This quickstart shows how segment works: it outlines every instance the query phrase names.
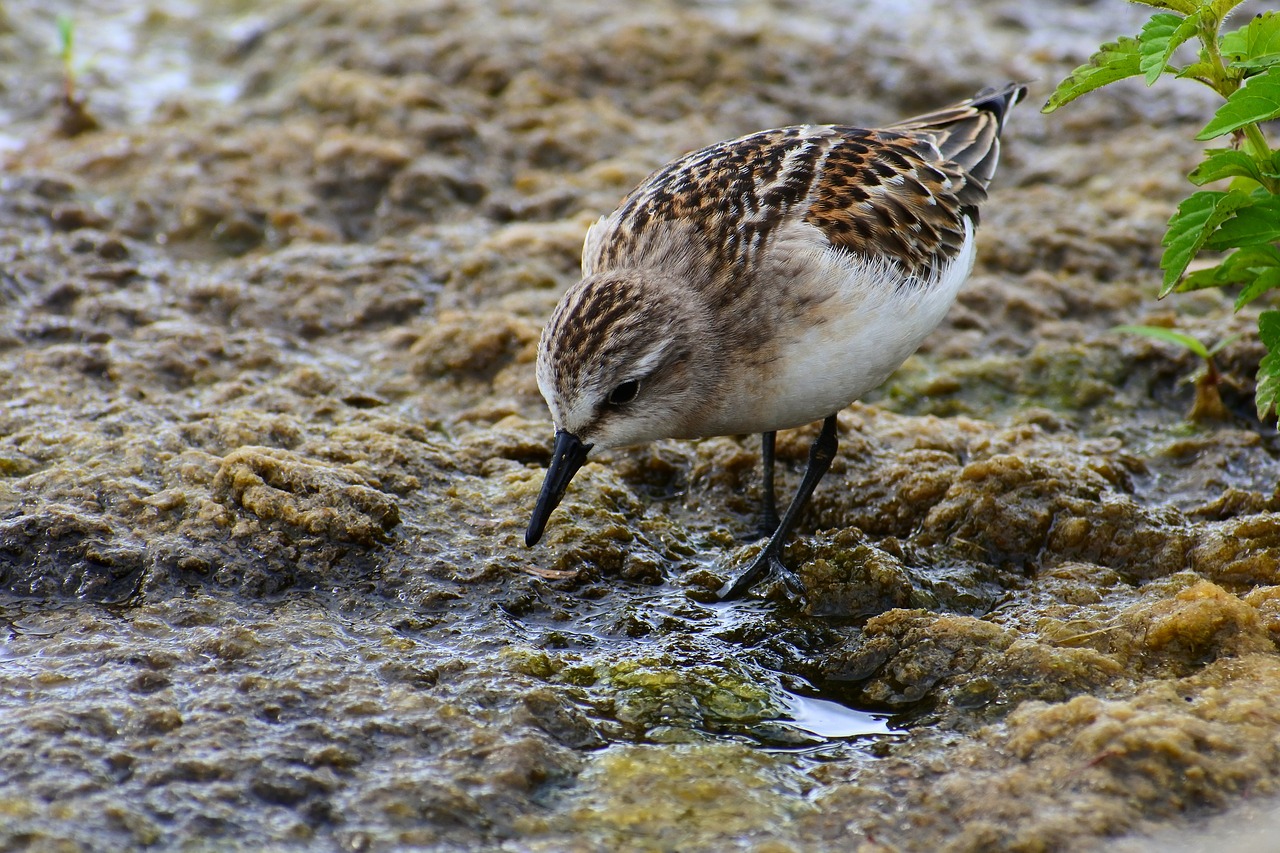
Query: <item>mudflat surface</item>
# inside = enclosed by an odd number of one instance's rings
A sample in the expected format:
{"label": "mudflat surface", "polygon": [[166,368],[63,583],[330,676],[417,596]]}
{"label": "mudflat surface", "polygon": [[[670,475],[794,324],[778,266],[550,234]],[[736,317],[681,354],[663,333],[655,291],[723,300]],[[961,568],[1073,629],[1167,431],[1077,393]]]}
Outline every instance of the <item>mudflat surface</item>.
{"label": "mudflat surface", "polygon": [[[94,0],[75,6],[74,112],[47,3],[9,2],[0,13],[0,833],[0,849],[615,850],[1152,850],[1190,838],[1267,850],[1280,771],[1280,457],[1275,430],[1251,417],[1255,315],[1232,316],[1228,298],[1205,292],[1156,303],[1160,235],[1200,151],[1193,139],[1213,101],[1183,87],[1115,86],[1046,117],[1036,111],[1055,83],[1102,41],[1138,31],[1142,11],[1117,2],[1032,8],[1021,1],[891,3],[392,2],[152,3]],[[539,548],[525,549],[522,533],[549,456],[551,428],[532,373],[540,325],[576,274],[585,229],[653,168],[694,147],[766,127],[821,120],[874,126],[1010,80],[1034,81],[1010,123],[1002,167],[983,218],[977,269],[946,323],[883,389],[840,415],[841,452],[786,555],[814,593],[802,611],[766,587],[746,603],[712,604],[707,593],[749,556],[760,483],[756,437],[668,443],[599,455],[579,473]],[[1117,322],[1174,322],[1207,341],[1246,332],[1219,355],[1227,420],[1188,424],[1194,359],[1165,345],[1109,332]],[[779,436],[780,494],[795,488],[813,428]]]}

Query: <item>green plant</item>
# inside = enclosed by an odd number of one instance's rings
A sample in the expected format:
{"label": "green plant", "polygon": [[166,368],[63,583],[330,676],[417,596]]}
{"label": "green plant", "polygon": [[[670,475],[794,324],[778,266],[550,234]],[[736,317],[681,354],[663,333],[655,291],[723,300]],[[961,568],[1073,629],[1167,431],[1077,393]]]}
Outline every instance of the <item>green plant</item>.
{"label": "green plant", "polygon": [[1226,346],[1239,338],[1239,333],[1220,340],[1211,347],[1207,347],[1197,338],[1165,327],[1144,325],[1121,325],[1113,327],[1112,331],[1139,335],[1179,345],[1202,359],[1202,365],[1194,374],[1186,379],[1195,385],[1196,394],[1189,416],[1190,420],[1225,420],[1228,416],[1219,391],[1221,377],[1213,357]]}
{"label": "green plant", "polygon": [[[1204,161],[1187,177],[1196,187],[1228,179],[1227,189],[1195,191],[1182,201],[1169,221],[1161,261],[1163,280],[1158,296],[1208,287],[1239,287],[1235,311],[1280,286],[1280,154],[1272,150],[1260,124],[1280,116],[1280,14],[1266,11],[1235,30],[1221,31],[1228,14],[1244,0],[1131,0],[1166,11],[1154,12],[1137,37],[1123,37],[1104,46],[1059,84],[1042,111],[1051,112],[1084,94],[1121,79],[1142,75],[1149,87],[1163,76],[1199,81],[1225,99],[1196,138],[1205,141],[1229,136],[1230,146],[1206,149]],[[1265,418],[1280,402],[1280,311],[1268,310],[1260,313],[1259,334],[1267,351],[1257,374],[1256,401],[1259,418]],[[1192,260],[1206,252],[1221,253],[1215,263],[1187,274]],[[1195,59],[1177,64],[1179,48],[1198,41]]]}
{"label": "green plant", "polygon": [[72,137],[100,128],[99,122],[89,113],[83,94],[77,91],[77,65],[75,53],[75,24],[71,17],[65,14],[57,16],[58,54],[63,67],[63,94],[57,127],[60,134],[67,137]]}
{"label": "green plant", "polygon": [[58,54],[63,66],[64,88],[64,98],[67,103],[76,102],[75,42],[75,28],[73,19],[69,15],[61,14],[57,18],[56,22],[58,33]]}

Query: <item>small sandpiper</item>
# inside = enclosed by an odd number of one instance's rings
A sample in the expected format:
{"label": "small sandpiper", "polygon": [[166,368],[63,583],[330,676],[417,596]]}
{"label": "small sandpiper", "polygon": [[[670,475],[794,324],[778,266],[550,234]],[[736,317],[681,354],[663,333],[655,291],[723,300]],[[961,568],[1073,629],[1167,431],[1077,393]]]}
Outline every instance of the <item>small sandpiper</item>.
{"label": "small sandpiper", "polygon": [[[783,544],[837,451],[836,412],[884,382],[941,322],[973,266],[978,211],[997,166],[1006,112],[1026,95],[1025,86],[1013,84],[879,130],[837,125],[802,125],[764,131],[694,151],[657,170],[587,231],[582,259],[583,279],[564,294],[541,336],[536,368],[538,384],[556,426],[552,459],[526,534],[527,546],[539,542],[550,515],[593,446],[620,447],[661,439],[761,433],[764,474],[761,531],[771,538],[751,564],[719,589],[720,599],[738,598],[771,568],[798,598],[804,588],[778,557]],[[823,420],[798,491],[779,521],[772,487],[775,432]]]}

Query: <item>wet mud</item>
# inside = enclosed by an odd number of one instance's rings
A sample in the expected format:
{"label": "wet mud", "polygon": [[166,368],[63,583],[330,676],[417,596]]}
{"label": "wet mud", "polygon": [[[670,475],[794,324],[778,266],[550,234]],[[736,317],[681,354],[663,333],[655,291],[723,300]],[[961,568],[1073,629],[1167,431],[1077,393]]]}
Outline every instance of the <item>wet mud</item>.
{"label": "wet mud", "polygon": [[[36,2],[7,3],[0,18],[0,714],[0,849],[615,850],[1152,850],[1229,836],[1237,849],[1266,849],[1280,776],[1280,440],[1252,414],[1256,314],[1231,315],[1229,296],[1204,291],[1156,303],[1160,236],[1200,150],[1193,138],[1213,102],[1175,87],[1114,86],[1048,117],[1037,114],[1052,85],[1103,40],[1138,31],[1142,10],[1119,4],[930,3],[713,3],[329,2],[132,4],[98,0],[76,5],[72,105],[52,12]],[[710,593],[750,557],[760,484],[758,437],[725,437],[592,454],[535,550],[522,537],[550,452],[551,427],[532,372],[540,326],[576,273],[585,229],[653,168],[696,146],[765,127],[812,121],[883,123],[1009,80],[1033,80],[1031,100],[1013,112],[972,278],[945,323],[881,390],[839,414],[840,451],[785,555],[813,593],[802,608],[766,584],[747,602],[716,604]],[[1191,422],[1193,357],[1110,329],[1140,322],[1173,324],[1208,341],[1245,332],[1219,354],[1225,419]],[[817,426],[779,435],[780,495],[794,489]]]}

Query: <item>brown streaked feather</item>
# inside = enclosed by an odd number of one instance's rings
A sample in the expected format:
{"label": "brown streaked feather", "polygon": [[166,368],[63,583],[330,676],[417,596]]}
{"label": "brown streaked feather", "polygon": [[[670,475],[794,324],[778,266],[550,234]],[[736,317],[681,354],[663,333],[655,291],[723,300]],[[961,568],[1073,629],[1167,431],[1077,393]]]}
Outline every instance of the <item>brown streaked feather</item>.
{"label": "brown streaked feather", "polygon": [[878,130],[836,125],[787,127],[758,133],[691,152],[653,173],[624,199],[619,208],[589,231],[583,255],[583,274],[658,265],[670,259],[653,257],[656,251],[671,251],[669,235],[677,230],[686,258],[723,272],[713,287],[748,274],[781,226],[801,220],[815,226],[832,246],[868,257],[881,257],[898,263],[907,279],[926,279],[957,255],[964,241],[966,217],[976,226],[978,205],[983,201],[999,156],[999,134],[1007,108],[1026,94],[1025,86],[1010,85],[998,91],[984,91],[973,99]]}
{"label": "brown streaked feather", "polygon": [[981,188],[969,181],[964,171],[943,159],[929,136],[888,131],[863,131],[853,128],[835,127],[841,138],[828,153],[803,219],[819,228],[832,246],[865,256],[883,256],[896,261],[907,275],[925,277],[956,256],[964,240],[966,207],[980,202]]}
{"label": "brown streaked feather", "polygon": [[1027,95],[1027,87],[1021,84],[1011,84],[999,89],[987,89],[980,92],[971,100],[922,115],[903,120],[890,126],[890,130],[913,132],[923,131],[932,138],[943,159],[954,162],[985,187],[991,182],[998,161],[999,138],[1008,110]]}
{"label": "brown streaked feather", "polygon": [[827,144],[824,138],[831,129],[796,126],[765,131],[695,151],[670,163],[653,173],[624,199],[618,209],[589,232],[583,255],[583,274],[631,266],[645,266],[654,233],[660,232],[664,223],[678,223],[695,229],[686,237],[696,243],[689,251],[714,259],[729,258],[731,267],[741,267],[765,242],[791,209],[806,199]]}
{"label": "brown streaked feather", "polygon": [[985,91],[969,101],[902,121],[882,131],[863,131],[842,127],[835,128],[842,137],[825,159],[812,202],[804,218],[819,227],[833,245],[863,255],[881,254],[895,259],[910,276],[925,277],[956,256],[964,242],[966,216],[977,226],[979,206],[996,169],[999,153],[999,135],[1007,109],[1027,93],[1024,86],[1012,85],[997,91]]}

